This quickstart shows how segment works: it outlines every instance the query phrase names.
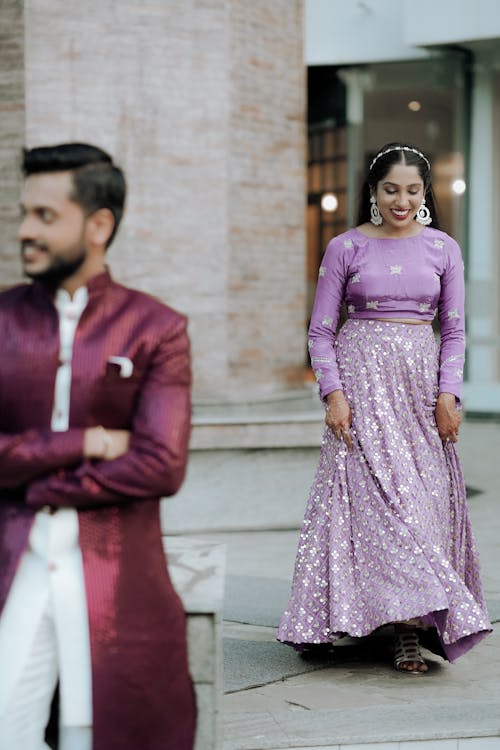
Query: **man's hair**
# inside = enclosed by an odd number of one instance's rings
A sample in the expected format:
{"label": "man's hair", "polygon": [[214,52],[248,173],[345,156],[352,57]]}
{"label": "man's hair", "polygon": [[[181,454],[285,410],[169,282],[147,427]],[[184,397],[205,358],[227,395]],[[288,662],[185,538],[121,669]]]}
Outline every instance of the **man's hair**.
{"label": "man's hair", "polygon": [[84,143],[67,143],[59,145],[24,149],[22,166],[25,177],[35,174],[63,171],[70,171],[72,175],[73,187],[69,198],[80,206],[89,215],[102,208],[108,208],[114,216],[114,227],[106,246],[109,246],[114,238],[123,214],[126,191],[125,177],[121,169],[113,163],[112,157],[100,148]]}

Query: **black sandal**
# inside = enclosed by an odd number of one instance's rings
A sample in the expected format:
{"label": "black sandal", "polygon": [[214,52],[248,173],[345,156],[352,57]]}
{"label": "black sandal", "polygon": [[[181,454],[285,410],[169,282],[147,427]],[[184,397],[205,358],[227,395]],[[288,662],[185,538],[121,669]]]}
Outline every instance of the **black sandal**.
{"label": "black sandal", "polygon": [[412,662],[425,665],[426,663],[421,653],[417,631],[412,629],[404,629],[395,631],[394,642],[394,658],[393,665],[396,670],[404,673],[420,675],[425,673],[428,670],[423,671],[416,668],[412,669],[406,669],[403,665]]}

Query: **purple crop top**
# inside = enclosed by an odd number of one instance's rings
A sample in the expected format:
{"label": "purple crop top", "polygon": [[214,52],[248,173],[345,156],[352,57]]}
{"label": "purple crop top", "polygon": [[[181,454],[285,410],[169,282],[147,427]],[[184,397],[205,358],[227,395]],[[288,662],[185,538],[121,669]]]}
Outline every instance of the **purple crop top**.
{"label": "purple crop top", "polygon": [[431,321],[438,313],[441,339],[440,352],[439,391],[452,393],[460,401],[465,348],[464,317],[464,282],[463,263],[459,246],[448,234],[426,226],[417,236],[396,239],[368,237],[354,228],[332,239],[328,245],[321,263],[314,306],[309,331],[309,347],[311,359],[322,398],[334,390],[342,388],[333,347],[341,306],[345,300],[348,318],[405,318]]}

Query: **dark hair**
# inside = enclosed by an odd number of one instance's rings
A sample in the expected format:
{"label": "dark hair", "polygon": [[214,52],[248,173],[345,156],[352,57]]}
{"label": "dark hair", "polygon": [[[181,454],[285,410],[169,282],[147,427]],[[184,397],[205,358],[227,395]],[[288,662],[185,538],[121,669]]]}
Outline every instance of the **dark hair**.
{"label": "dark hair", "polygon": [[114,227],[106,246],[111,244],[122,218],[126,192],[126,184],[124,175],[121,169],[113,163],[111,156],[98,147],[83,143],[66,143],[58,145],[23,150],[22,170],[25,176],[42,173],[64,171],[70,171],[72,175],[73,188],[69,198],[78,204],[89,215],[102,208],[108,208],[114,216]]}
{"label": "dark hair", "polygon": [[410,166],[416,166],[424,185],[424,197],[432,219],[430,226],[439,229],[439,222],[435,200],[432,188],[430,164],[424,154],[416,147],[410,144],[395,142],[386,144],[372,156],[366,177],[361,190],[358,213],[357,224],[362,224],[370,221],[370,201],[371,191],[376,188],[377,183],[386,177],[393,165],[400,163]]}

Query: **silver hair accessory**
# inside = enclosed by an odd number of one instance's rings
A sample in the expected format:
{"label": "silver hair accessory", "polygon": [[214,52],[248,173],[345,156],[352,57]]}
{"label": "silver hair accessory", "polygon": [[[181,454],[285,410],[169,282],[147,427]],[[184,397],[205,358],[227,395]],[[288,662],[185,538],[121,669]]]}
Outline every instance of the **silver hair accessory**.
{"label": "silver hair accessory", "polygon": [[416,154],[426,162],[429,171],[431,167],[429,160],[425,157],[423,153],[412,147],[406,146],[394,146],[378,153],[372,161],[369,168],[369,172],[371,171],[374,165],[378,159],[387,154],[394,151],[405,151],[412,152]]}
{"label": "silver hair accessory", "polygon": [[422,225],[428,225],[432,222],[432,218],[429,209],[426,204],[425,199],[423,199],[421,204],[418,210],[415,218],[418,223]]}
{"label": "silver hair accessory", "polygon": [[373,194],[370,198],[370,222],[376,226],[380,226],[383,221],[379,208],[376,201],[376,198]]}

